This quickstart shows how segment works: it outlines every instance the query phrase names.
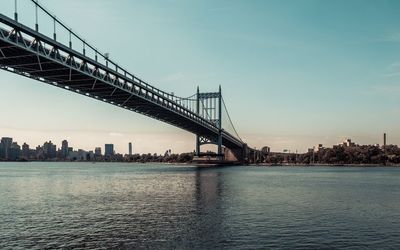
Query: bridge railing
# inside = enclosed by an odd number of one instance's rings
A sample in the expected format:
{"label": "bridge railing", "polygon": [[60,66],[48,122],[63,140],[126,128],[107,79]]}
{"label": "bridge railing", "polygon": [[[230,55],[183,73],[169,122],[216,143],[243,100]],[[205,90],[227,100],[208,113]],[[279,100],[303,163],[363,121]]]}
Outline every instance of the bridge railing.
{"label": "bridge railing", "polygon": [[[71,49],[82,52],[82,55],[90,57],[107,68],[116,72],[130,79],[142,87],[156,93],[160,96],[181,105],[186,101],[188,101],[188,98],[179,97],[159,89],[149,84],[140,78],[131,73],[110,58],[108,53],[104,53],[89,43],[69,27],[53,14],[40,4],[38,0],[30,0],[31,5],[30,7],[24,6],[18,6],[22,3],[26,4],[29,1],[7,0],[10,2],[14,2],[14,19],[20,22],[21,17],[17,14],[19,9],[25,9],[24,14],[29,12],[25,11],[31,7],[32,11],[30,14],[34,13],[35,17],[35,21],[34,29],[38,32],[41,27],[39,24],[40,20],[45,19],[47,23],[48,21],[52,22],[52,35],[54,40],[60,42],[60,37],[68,40],[65,45]],[[29,27],[33,26],[32,23],[23,23]],[[190,111],[195,111],[194,106]]]}
{"label": "bridge railing", "polygon": [[[9,17],[0,14],[0,28],[5,30],[4,35],[13,33],[12,30],[16,28],[24,33],[28,39],[25,44],[33,44],[33,39],[38,39],[43,42],[50,47],[56,48],[64,56],[73,56],[75,61],[79,64],[85,63],[91,71],[96,71],[102,76],[101,79],[105,78],[105,75],[109,75],[111,79],[117,82],[123,80],[128,87],[128,91],[150,100],[151,101],[170,109],[183,115],[188,118],[197,122],[213,130],[216,129],[215,124],[205,118],[200,116],[194,111],[195,107],[194,105],[195,100],[192,96],[188,98],[181,98],[179,97],[167,98],[171,95],[162,94],[158,94],[161,92],[156,92],[154,87],[150,88],[146,87],[149,85],[140,84],[136,79],[132,79],[118,72],[79,52],[73,49],[72,49],[56,40],[49,37],[38,32],[26,25],[16,21]],[[54,85],[56,82],[49,82]],[[94,98],[99,99],[96,95]],[[69,89],[69,86],[64,87]]]}

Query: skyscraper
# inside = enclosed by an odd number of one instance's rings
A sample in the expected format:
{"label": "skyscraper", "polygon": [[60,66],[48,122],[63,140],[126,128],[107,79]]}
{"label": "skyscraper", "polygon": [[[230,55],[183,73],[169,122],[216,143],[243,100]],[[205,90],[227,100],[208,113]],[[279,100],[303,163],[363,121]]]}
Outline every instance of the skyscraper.
{"label": "skyscraper", "polygon": [[67,140],[63,140],[62,143],[61,152],[62,150],[62,156],[63,158],[67,158],[68,156],[69,151],[68,148],[68,142]]}
{"label": "skyscraper", "polygon": [[43,150],[45,159],[52,159],[56,157],[56,145],[49,141],[50,142],[45,142],[43,146]]}
{"label": "skyscraper", "polygon": [[12,138],[4,137],[1,139],[2,149],[2,155],[4,159],[9,159],[10,155],[11,148],[13,140]]}
{"label": "skyscraper", "polygon": [[114,145],[112,144],[105,144],[105,154],[106,158],[108,156],[113,156],[114,154]]}
{"label": "skyscraper", "polygon": [[129,147],[129,156],[132,156],[132,144],[130,141],[128,145]]}
{"label": "skyscraper", "polygon": [[8,160],[10,160],[14,161],[20,159],[21,148],[18,144],[17,142],[13,142],[10,148],[9,157],[8,155]]}

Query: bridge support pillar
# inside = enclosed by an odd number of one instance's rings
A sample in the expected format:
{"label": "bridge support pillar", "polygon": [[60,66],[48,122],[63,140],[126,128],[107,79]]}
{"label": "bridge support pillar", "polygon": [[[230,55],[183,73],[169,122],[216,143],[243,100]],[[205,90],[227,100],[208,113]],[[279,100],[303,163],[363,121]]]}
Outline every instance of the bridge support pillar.
{"label": "bridge support pillar", "polygon": [[248,155],[249,153],[248,146],[247,144],[243,144],[242,159],[242,164],[247,164],[248,162]]}
{"label": "bridge support pillar", "polygon": [[219,126],[218,143],[218,153],[220,160],[223,160],[222,153],[222,96],[221,85],[219,85],[219,89],[218,104],[218,114]]}
{"label": "bridge support pillar", "polygon": [[218,160],[223,161],[224,159],[224,154],[222,145],[223,143],[223,133],[224,131],[222,127],[222,95],[221,86],[219,86],[219,91],[210,93],[200,93],[199,87],[197,87],[196,110],[197,115],[208,120],[215,125],[217,129],[216,134],[208,135],[196,134],[196,155],[199,156],[201,152],[200,146],[207,143],[213,144],[217,146],[217,156]]}
{"label": "bridge support pillar", "polygon": [[200,147],[201,143],[200,140],[200,136],[198,135],[196,135],[196,154],[199,158],[200,154]]}
{"label": "bridge support pillar", "polygon": [[218,138],[218,146],[217,144],[218,148],[218,153],[220,160],[224,160],[223,159],[222,153],[223,155],[222,148],[222,134],[220,130]]}
{"label": "bridge support pillar", "polygon": [[[197,115],[200,115],[200,95],[199,86],[197,86],[196,104],[196,111]],[[196,136],[196,155],[199,156],[200,156],[200,136],[198,133]]]}

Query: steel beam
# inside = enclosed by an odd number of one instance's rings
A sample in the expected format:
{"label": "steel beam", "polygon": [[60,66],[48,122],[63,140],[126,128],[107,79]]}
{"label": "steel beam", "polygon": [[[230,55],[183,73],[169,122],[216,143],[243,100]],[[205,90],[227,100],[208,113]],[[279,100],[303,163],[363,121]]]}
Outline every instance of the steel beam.
{"label": "steel beam", "polygon": [[[121,69],[117,66],[115,71],[88,57],[23,25],[0,14],[0,21],[14,29],[8,32],[0,27],[0,43],[9,45],[1,46],[0,54],[4,63],[1,68],[14,73],[85,95],[89,92],[90,97],[109,103],[115,102],[117,106],[138,112],[184,129],[199,135],[218,136],[218,142],[221,147],[223,143],[232,147],[241,147],[242,143],[221,128],[221,116],[219,124],[215,124],[213,120],[206,119],[200,116],[198,110],[200,105],[197,101],[196,111],[191,107],[182,105],[180,99],[151,86],[127,72]],[[206,98],[215,98],[216,93],[198,93],[196,101]],[[33,63],[25,60],[36,56],[37,60]],[[24,38],[25,34],[36,39],[31,41]],[[110,89],[104,89],[97,84],[105,85]],[[58,73],[57,70],[61,73],[51,76],[51,72]],[[9,59],[3,57],[11,53]],[[69,74],[63,74],[64,70],[69,71]],[[221,90],[217,96],[221,97]],[[5,48],[10,50],[5,52]],[[83,79],[73,79],[77,77]],[[84,81],[89,81],[86,85]],[[219,110],[221,114],[221,104]],[[30,66],[39,68],[31,68]]]}

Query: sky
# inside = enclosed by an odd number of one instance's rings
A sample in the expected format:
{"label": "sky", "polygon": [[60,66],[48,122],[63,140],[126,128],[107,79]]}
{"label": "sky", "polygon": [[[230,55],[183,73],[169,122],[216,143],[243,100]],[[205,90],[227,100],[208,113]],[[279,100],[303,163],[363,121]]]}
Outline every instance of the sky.
{"label": "sky", "polygon": [[[382,144],[383,132],[388,133],[388,143],[400,145],[400,1],[348,0],[327,1],[313,0],[296,1],[292,0],[234,1],[210,0],[197,1],[169,0],[158,1],[106,0],[39,0],[43,5],[77,33],[101,51],[109,53],[111,59],[154,86],[179,96],[188,96],[195,93],[197,85],[203,91],[218,91],[218,85],[222,86],[223,95],[236,128],[243,140],[253,147],[270,146],[272,151],[288,150],[302,152],[319,143],[330,146],[349,138],[360,144]],[[134,153],[162,153],[169,148],[175,153],[193,151],[195,147],[195,136],[178,128],[126,110],[0,70],[0,104],[2,108],[0,123],[0,136],[10,136],[21,144],[25,141],[33,147],[51,139],[60,147],[62,139],[67,139],[73,147],[91,150],[106,143],[114,143],[116,152],[128,153],[128,142],[133,142]],[[19,21],[34,26],[34,11],[30,1],[18,1]],[[51,36],[51,22],[39,14],[39,26],[42,32]],[[12,16],[14,0],[0,2],[1,13]]]}

